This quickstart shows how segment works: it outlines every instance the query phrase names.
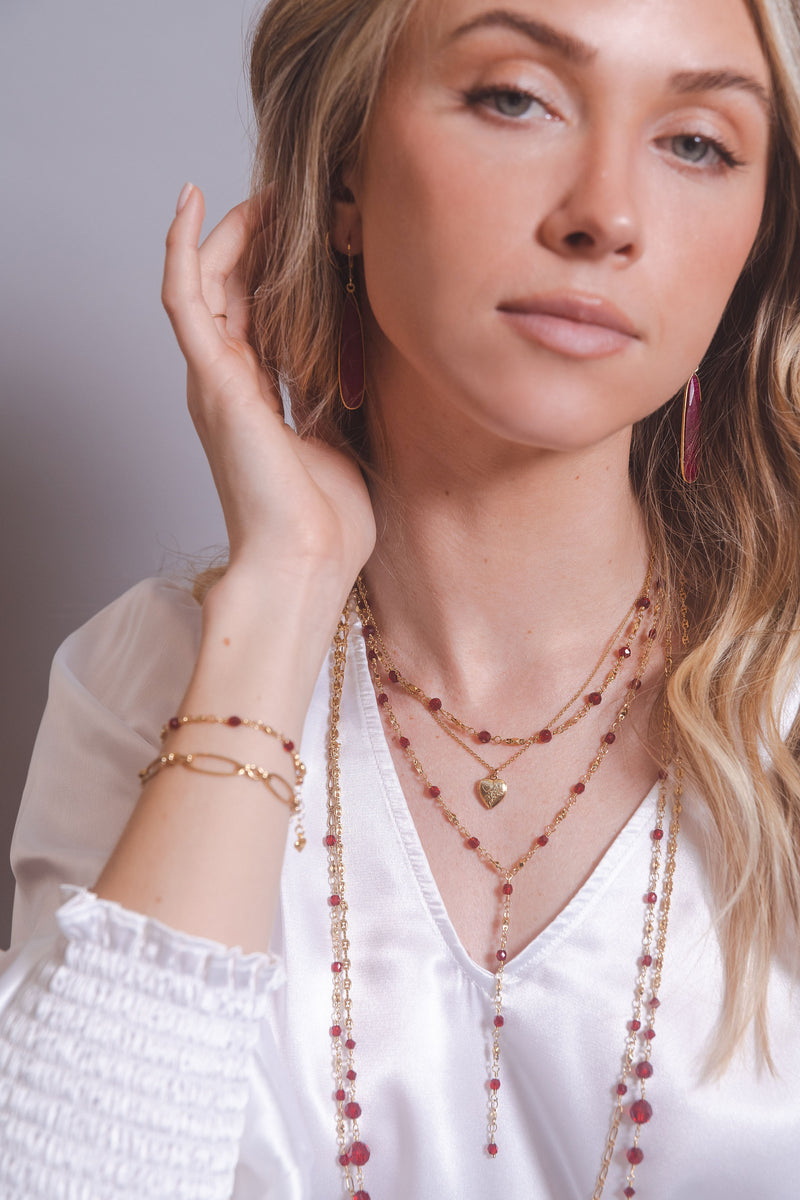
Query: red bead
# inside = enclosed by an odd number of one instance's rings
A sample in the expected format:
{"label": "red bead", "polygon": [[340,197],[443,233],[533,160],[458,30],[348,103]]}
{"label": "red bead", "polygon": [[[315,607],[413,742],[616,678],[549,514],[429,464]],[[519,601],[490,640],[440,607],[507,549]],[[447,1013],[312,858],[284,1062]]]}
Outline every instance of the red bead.
{"label": "red bead", "polygon": [[505,962],[507,958],[507,954],[505,950],[501,949],[497,951],[496,956],[497,960],[501,962]]}
{"label": "red bead", "polygon": [[668,777],[668,773],[664,768],[658,770],[658,779],[662,781],[666,781]]}
{"label": "red bead", "polygon": [[501,1015],[497,1015],[494,1019],[494,1025],[497,1029],[503,1027],[504,1023],[504,1019]]}
{"label": "red bead", "polygon": [[346,1072],[346,1078],[351,1081],[355,1080],[356,1076],[356,1070],[351,1069]]}
{"label": "red bead", "polygon": [[655,1029],[650,1028],[644,1032],[644,1036],[646,1039],[651,1041],[655,1038],[656,1034]]}
{"label": "red bead", "polygon": [[479,839],[475,837],[470,837],[466,842],[467,847],[473,850],[477,849],[480,845]]}
{"label": "red bead", "polygon": [[497,1091],[500,1087],[500,1081],[497,1077],[490,1079],[489,1084],[489,1088],[493,1091]]}
{"label": "red bead", "polygon": [[374,649],[370,649],[367,654],[367,658],[371,661],[375,661],[378,657],[377,653]]}
{"label": "red bead", "polygon": [[241,725],[242,722],[240,717],[233,715],[235,716],[230,716],[227,720],[227,725],[234,727]]}
{"label": "red bead", "polygon": [[336,907],[340,905],[340,896],[337,894],[332,894],[328,899],[328,904],[332,907]]}
{"label": "red bead", "polygon": [[349,1152],[349,1157],[351,1162],[358,1166],[364,1166],[369,1159],[370,1151],[366,1144],[360,1141],[355,1141],[351,1146]]}
{"label": "red bead", "polygon": [[491,742],[492,734],[487,730],[481,730],[478,734],[478,740],[482,743],[487,744]]}
{"label": "red bead", "polygon": [[604,736],[603,740],[606,744],[610,745],[614,743],[616,739],[616,734],[610,731]]}
{"label": "red bead", "polygon": [[664,833],[663,829],[659,828],[654,828],[651,833],[651,839],[655,841],[659,841],[663,839]]}
{"label": "red bead", "polygon": [[537,846],[543,847],[548,844],[549,839],[546,835],[542,835],[536,839]]}
{"label": "red bead", "polygon": [[651,602],[648,596],[642,596],[636,600],[635,605],[637,609],[642,610],[648,610],[651,606]]}
{"label": "red bead", "polygon": [[642,685],[642,681],[639,679],[634,679],[630,681],[629,687],[637,692],[641,689]]}
{"label": "red bead", "polygon": [[362,631],[365,636],[375,636],[377,632],[376,628],[373,624],[368,624],[364,626]]}
{"label": "red bead", "polygon": [[345,1045],[348,1050],[354,1049],[356,1044],[352,1038],[348,1038],[345,1042]]}
{"label": "red bead", "polygon": [[431,797],[436,798],[440,796],[440,789],[436,786],[430,786],[428,790]]}
{"label": "red bead", "polygon": [[589,694],[587,698],[588,702],[592,705],[599,705],[602,701],[602,697],[601,693],[596,691]]}
{"label": "red bead", "polygon": [[650,892],[646,894],[645,899],[646,903],[651,904],[655,904],[657,901],[657,894],[654,892]]}
{"label": "red bead", "polygon": [[282,744],[285,751],[290,753],[295,750],[295,745],[293,741],[289,740],[285,740]]}
{"label": "red bead", "polygon": [[623,1190],[623,1194],[628,1200],[635,1195],[635,1190],[632,1186],[628,1186]]}
{"label": "red bead", "polygon": [[636,1032],[641,1029],[641,1023],[638,1019],[634,1019],[629,1022],[629,1027],[632,1031]]}
{"label": "red bead", "polygon": [[369,1193],[363,1190],[359,1190],[354,1193],[354,1200],[370,1200]]}
{"label": "red bead", "polygon": [[573,794],[578,795],[585,793],[585,785],[583,782],[579,782],[572,786],[571,790]]}
{"label": "red bead", "polygon": [[339,1163],[344,1166],[348,1165],[350,1160],[348,1154],[341,1154],[338,1159]]}
{"label": "red bead", "polygon": [[508,896],[513,894],[513,886],[508,882],[503,885],[502,891],[504,895]]}
{"label": "red bead", "polygon": [[332,972],[337,974],[341,972],[342,968],[342,964],[338,961],[334,961],[331,965]]}
{"label": "red bead", "polygon": [[487,1147],[487,1151],[490,1156],[495,1157],[498,1152],[498,1146],[494,1143],[490,1143]]}
{"label": "red bead", "polygon": [[390,682],[394,683],[398,682],[399,677],[396,671],[392,670],[388,672],[388,677]]}
{"label": "red bead", "polygon": [[428,701],[428,706],[431,711],[439,711],[442,707],[442,701],[437,697],[433,697]]}
{"label": "red bead", "polygon": [[657,631],[655,626],[648,631],[648,638],[654,641],[657,636]]}
{"label": "red bead", "polygon": [[629,1163],[633,1165],[638,1165],[643,1161],[644,1155],[640,1148],[636,1147],[632,1147],[627,1152],[626,1156]]}
{"label": "red bead", "polygon": [[354,1101],[351,1101],[346,1104],[344,1108],[344,1112],[347,1117],[354,1120],[360,1116],[362,1111],[360,1104]]}
{"label": "red bead", "polygon": [[399,737],[399,745],[404,749],[408,748],[410,744],[410,740],[404,736]]}
{"label": "red bead", "polygon": [[341,1026],[337,1024],[333,1024],[330,1028],[329,1032],[332,1037],[339,1037],[342,1031]]}
{"label": "red bead", "polygon": [[629,646],[624,646],[619,649],[618,654],[619,659],[627,659],[631,657],[631,650]]}
{"label": "red bead", "polygon": [[539,731],[537,738],[538,742],[545,744],[551,742],[553,735],[550,730],[545,728]]}
{"label": "red bead", "polygon": [[660,1000],[656,997],[652,997],[648,1002],[650,1009],[657,1009],[660,1005]]}
{"label": "red bead", "polygon": [[641,961],[642,965],[647,966],[652,965],[652,955],[648,954],[642,955]]}
{"label": "red bead", "polygon": [[178,717],[173,717],[169,719],[168,724],[169,728],[175,730],[181,727],[181,722]]}
{"label": "red bead", "polygon": [[639,1079],[644,1079],[650,1078],[653,1074],[653,1066],[647,1061],[645,1060],[638,1063],[635,1068],[635,1073]]}
{"label": "red bead", "polygon": [[630,1107],[630,1115],[635,1124],[644,1124],[650,1121],[653,1113],[653,1109],[649,1102],[643,1099],[639,1099]]}
{"label": "red bead", "polygon": [[337,844],[337,839],[335,835],[329,834],[324,839],[324,844],[329,847],[331,847]]}
{"label": "red bead", "polygon": [[335,1099],[338,1101],[343,1101],[346,1096],[344,1089],[338,1089],[335,1094]]}
{"label": "red bead", "polygon": [[623,1082],[617,1085],[616,1091],[618,1095],[622,1096],[626,1094],[628,1090],[627,1086]]}

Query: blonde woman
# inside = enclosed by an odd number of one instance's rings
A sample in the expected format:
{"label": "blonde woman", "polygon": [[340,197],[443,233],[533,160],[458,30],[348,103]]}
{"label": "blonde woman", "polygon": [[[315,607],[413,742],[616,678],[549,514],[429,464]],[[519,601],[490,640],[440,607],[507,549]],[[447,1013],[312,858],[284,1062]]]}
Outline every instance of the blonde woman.
{"label": "blonde woman", "polygon": [[532,1197],[739,1200],[795,1196],[800,1154],[800,1053],[797,996],[800,535],[800,13],[792,0],[563,0],[271,1],[253,35],[252,88],[260,134],[253,201],[228,215],[198,250],[204,198],[187,184],[168,236],[163,298],[188,365],[189,405],[213,471],[229,530],[228,568],[198,580],[197,601],[177,586],[151,580],[109,607],[62,647],[16,835],[16,946],[2,981],[0,1192],[13,1197]]}

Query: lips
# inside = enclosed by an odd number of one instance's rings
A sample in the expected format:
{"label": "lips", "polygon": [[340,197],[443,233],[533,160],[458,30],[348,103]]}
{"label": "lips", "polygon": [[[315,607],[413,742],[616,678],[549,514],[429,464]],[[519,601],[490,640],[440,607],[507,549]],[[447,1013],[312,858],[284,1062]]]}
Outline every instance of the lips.
{"label": "lips", "polygon": [[555,352],[577,358],[605,357],[625,350],[640,336],[635,326],[625,313],[602,296],[561,292],[512,300],[498,305],[498,309],[505,319],[525,338]]}

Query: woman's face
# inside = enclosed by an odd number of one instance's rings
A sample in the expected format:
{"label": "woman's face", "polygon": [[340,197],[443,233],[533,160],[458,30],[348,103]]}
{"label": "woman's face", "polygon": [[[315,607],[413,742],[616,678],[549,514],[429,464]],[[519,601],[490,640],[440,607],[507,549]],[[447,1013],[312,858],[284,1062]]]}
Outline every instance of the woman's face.
{"label": "woman's face", "polygon": [[592,445],[654,410],[676,392],[699,365],[758,231],[768,169],[770,77],[745,0],[499,0],[422,0],[387,74],[368,134],[361,169],[348,181],[356,201],[340,210],[336,239],[363,253],[372,374],[383,403],[402,407],[412,421],[433,407],[488,433],[522,444],[561,450]]}

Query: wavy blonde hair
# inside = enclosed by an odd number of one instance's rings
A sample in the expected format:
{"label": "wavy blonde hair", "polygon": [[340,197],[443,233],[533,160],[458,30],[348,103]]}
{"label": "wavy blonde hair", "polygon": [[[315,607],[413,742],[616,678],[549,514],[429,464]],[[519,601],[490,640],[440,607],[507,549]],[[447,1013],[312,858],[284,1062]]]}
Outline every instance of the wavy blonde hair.
{"label": "wavy blonde hair", "polygon": [[[668,686],[675,746],[705,802],[725,985],[721,1016],[707,1062],[711,1072],[723,1070],[746,1031],[754,1025],[760,1056],[771,1065],[767,1021],[767,986],[771,962],[788,930],[800,923],[800,720],[795,719],[787,740],[781,738],[780,717],[790,683],[800,667],[800,63],[800,13],[794,0],[747,0],[772,72],[776,117],[767,200],[758,238],[702,365],[705,439],[702,478],[690,488],[677,471],[681,408],[678,397],[633,428],[629,475],[646,520],[675,625],[680,621],[679,589],[684,584],[691,616],[689,645]],[[246,284],[254,298],[252,341],[266,369],[287,388],[297,429],[351,448],[367,466],[372,453],[360,414],[348,414],[338,402],[336,363],[343,280],[324,247],[344,168],[356,162],[386,62],[417,0],[271,0],[254,30],[250,80],[258,130],[253,192],[272,184],[269,235],[253,234]]]}

